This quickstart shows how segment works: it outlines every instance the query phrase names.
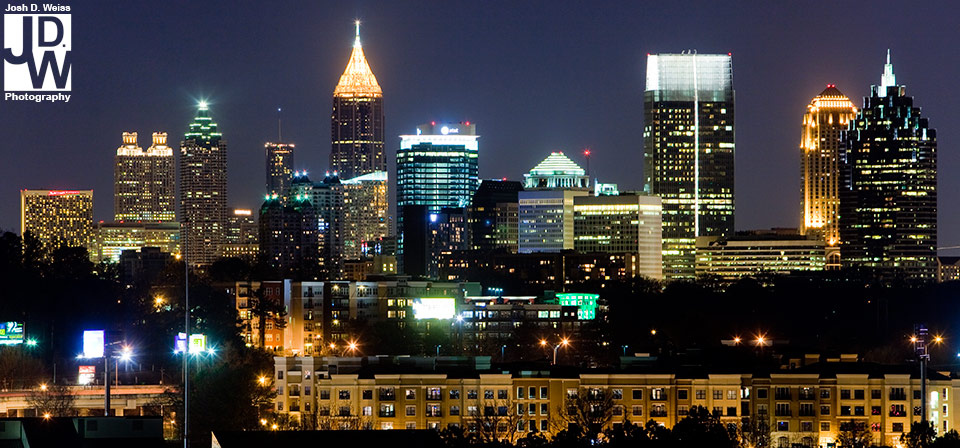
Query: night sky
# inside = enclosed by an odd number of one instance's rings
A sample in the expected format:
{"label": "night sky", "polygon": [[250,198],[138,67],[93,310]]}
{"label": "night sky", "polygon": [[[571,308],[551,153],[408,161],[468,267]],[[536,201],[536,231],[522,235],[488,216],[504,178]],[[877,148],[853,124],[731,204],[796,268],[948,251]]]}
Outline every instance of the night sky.
{"label": "night sky", "polygon": [[101,2],[70,2],[73,22],[73,87],[69,104],[0,102],[0,229],[19,230],[19,188],[95,189],[95,219],[112,220],[112,162],[123,131],[139,131],[141,147],[148,147],[151,131],[166,130],[177,146],[194,113],[196,100],[206,98],[229,146],[229,204],[258,209],[264,186],[263,142],[277,138],[277,107],[282,107],[284,139],[297,143],[296,166],[319,174],[328,168],[331,94],[350,56],[354,19],[359,17],[365,54],[384,92],[388,159],[391,171],[400,136],[431,120],[476,121],[480,139],[480,177],[518,179],[551,151],[562,150],[579,162],[581,149],[592,147],[591,174],[626,189],[642,189],[642,132],[645,55],[695,49],[702,53],[732,53],[737,106],[736,228],[797,227],[799,220],[799,141],[802,116],[810,99],[831,82],[860,106],[871,85],[879,83],[886,50],[891,48],[896,75],[939,133],[940,246],[960,245],[960,210],[952,206],[960,196],[956,128],[960,118],[956,86],[960,75],[958,9],[948,2],[804,2],[763,1],[717,2],[495,1],[451,2],[361,1]]}

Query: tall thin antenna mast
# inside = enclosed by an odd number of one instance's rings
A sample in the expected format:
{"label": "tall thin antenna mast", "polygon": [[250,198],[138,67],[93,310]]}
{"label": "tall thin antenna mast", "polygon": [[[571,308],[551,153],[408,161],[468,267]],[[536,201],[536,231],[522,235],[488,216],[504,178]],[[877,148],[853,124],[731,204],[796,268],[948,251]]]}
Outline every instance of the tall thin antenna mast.
{"label": "tall thin antenna mast", "polygon": [[282,130],[281,126],[282,122],[282,115],[281,117],[282,108],[278,107],[277,112],[278,110],[278,142],[282,142]]}

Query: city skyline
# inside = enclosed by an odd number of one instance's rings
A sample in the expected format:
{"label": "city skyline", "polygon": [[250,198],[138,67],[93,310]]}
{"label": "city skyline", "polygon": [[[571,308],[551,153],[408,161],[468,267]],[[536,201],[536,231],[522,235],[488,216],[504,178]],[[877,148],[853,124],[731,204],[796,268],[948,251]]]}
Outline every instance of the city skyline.
{"label": "city skyline", "polygon": [[[948,192],[956,159],[950,153],[952,112],[940,91],[955,66],[932,70],[944,57],[917,50],[939,35],[935,27],[926,27],[911,41],[901,41],[870,32],[824,51],[814,51],[784,38],[775,43],[756,43],[757,33],[770,32],[772,24],[749,30],[735,29],[734,11],[719,12],[730,24],[717,24],[707,17],[714,7],[705,7],[687,27],[698,28],[682,38],[630,30],[630,21],[603,9],[588,9],[584,18],[561,8],[544,10],[546,29],[532,39],[522,18],[497,18],[505,36],[496,38],[471,15],[489,12],[486,7],[412,17],[428,8],[385,5],[377,8],[343,11],[331,6],[298,8],[314,20],[321,16],[325,26],[265,36],[262,43],[239,37],[234,29],[209,38],[214,46],[239,38],[238,48],[253,48],[255,58],[277,45],[294,50],[304,63],[304,73],[271,72],[276,82],[263,83],[263,93],[240,83],[258,71],[237,74],[237,80],[220,79],[237,66],[227,63],[220,72],[209,65],[231,55],[214,56],[179,80],[163,81],[147,78],[135,84],[116,84],[118,78],[97,77],[97,56],[92,49],[113,30],[76,31],[78,66],[70,105],[16,104],[4,108],[2,129],[8,137],[3,152],[18,170],[6,174],[0,186],[9,193],[0,198],[0,228],[16,229],[17,204],[14,192],[24,188],[95,189],[95,220],[110,219],[110,161],[118,132],[140,129],[168,129],[172,140],[178,141],[199,96],[210,99],[212,112],[232,146],[230,165],[230,206],[257,207],[262,194],[262,171],[262,144],[274,135],[276,107],[283,107],[284,135],[303,149],[296,168],[319,172],[327,169],[329,135],[323,134],[330,92],[342,70],[353,35],[353,17],[361,17],[365,54],[386,91],[392,92],[386,103],[385,159],[392,162],[401,134],[426,119],[479,121],[484,141],[480,177],[518,179],[548,151],[561,150],[573,155],[586,146],[593,147],[591,174],[605,182],[618,182],[622,189],[639,189],[642,145],[634,135],[639,131],[645,54],[697,48],[701,52],[732,52],[737,71],[733,81],[737,94],[737,229],[795,225],[799,220],[796,197],[799,190],[796,127],[810,98],[829,84],[835,84],[860,108],[887,47],[891,47],[899,72],[933,126],[942,129],[941,185]],[[551,37],[564,44],[564,54],[583,62],[568,74],[537,84],[523,76],[547,73],[534,66],[559,55],[551,45]],[[440,41],[452,34],[475,44],[491,39],[490,48],[480,49],[483,63],[503,67],[508,76],[482,71]],[[450,61],[465,64],[454,79],[405,73],[404,57],[422,63],[451,53]],[[835,16],[877,15],[886,20],[915,21],[924,11],[861,11],[854,5],[834,6]],[[761,6],[756,14],[770,14],[782,28],[802,21],[810,12],[794,8]],[[941,246],[956,245],[960,240],[947,233],[960,219],[960,212],[941,206]],[[281,18],[296,25],[303,22],[281,6],[259,22],[253,21],[253,12],[238,13],[241,22],[263,26]],[[177,11],[160,11],[157,20],[174,13],[188,14],[187,24],[223,11],[213,7],[189,6]],[[412,20],[443,24],[436,30],[414,32],[410,42],[400,42],[401,29]],[[511,90],[499,101],[452,89],[454,85],[470,85],[484,97],[504,81]],[[597,32],[575,46],[569,40],[581,33],[564,33],[561,26],[572,21]],[[77,23],[97,23],[97,5],[85,5],[72,12]],[[84,150],[62,155],[51,149],[18,154],[15,148],[54,148],[78,144]],[[129,104],[133,97],[144,97],[156,107],[108,110],[112,104]],[[833,17],[808,25],[826,30],[846,26],[846,21]],[[659,5],[654,16],[671,23],[671,7]],[[600,83],[569,83],[586,70]],[[630,114],[604,114],[573,126],[586,115],[609,109]],[[78,157],[90,168],[85,172],[70,172]],[[437,42],[436,51],[416,51],[424,41]],[[310,37],[324,44],[297,45],[298,39]],[[145,6],[129,5],[116,13],[130,14]],[[150,48],[137,33],[131,45]],[[597,59],[612,59],[611,64],[598,71]],[[186,51],[187,59],[199,58],[203,51]],[[51,122],[37,122],[36,117],[50,112]],[[780,62],[773,48],[791,55]],[[539,97],[548,107],[531,107]],[[533,112],[562,106],[538,116]],[[518,6],[519,13],[534,8]],[[623,87],[626,93],[608,93]]]}

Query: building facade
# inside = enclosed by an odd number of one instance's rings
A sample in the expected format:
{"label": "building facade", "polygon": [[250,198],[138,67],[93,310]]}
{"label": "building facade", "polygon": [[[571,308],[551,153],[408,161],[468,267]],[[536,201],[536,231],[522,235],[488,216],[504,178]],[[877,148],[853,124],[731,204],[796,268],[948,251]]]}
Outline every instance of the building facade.
{"label": "building facade", "polygon": [[122,222],[172,222],[176,220],[176,168],[173,150],[167,144],[167,133],[155,132],[152,136],[152,145],[145,151],[138,145],[136,132],[129,133],[123,132],[123,144],[116,151],[114,170],[114,220]]}
{"label": "building facade", "polygon": [[[642,425],[649,420],[671,429],[695,408],[705,408],[733,433],[769,436],[769,447],[837,447],[840,434],[852,425],[862,425],[877,446],[897,446],[901,437],[925,412],[939,435],[956,428],[958,407],[955,399],[960,381],[932,372],[927,385],[929,409],[921,409],[920,377],[901,366],[885,366],[836,360],[790,370],[710,373],[701,369],[681,374],[674,370],[588,369],[562,371],[545,366],[540,370],[490,369],[489,358],[411,358],[404,360],[370,358],[276,357],[274,376],[277,394],[273,410],[299,421],[317,421],[334,429],[432,429],[461,428],[468,432],[484,431],[480,426],[496,415],[495,424],[503,426],[496,439],[513,441],[533,431],[550,436],[567,427],[560,414],[568,398],[611,396],[609,428],[629,422]],[[374,367],[381,363],[391,363],[392,373],[378,373]]]}
{"label": "building facade", "polygon": [[290,197],[309,202],[312,206],[317,220],[315,224],[319,246],[319,262],[320,268],[319,279],[341,279],[343,275],[344,249],[343,230],[345,209],[344,204],[345,199],[343,186],[339,178],[334,174],[327,173],[323,180],[319,182],[314,182],[310,180],[305,171],[295,174],[292,184]]}
{"label": "building facade", "polygon": [[[840,171],[839,167],[841,139],[841,133],[847,129],[849,122],[855,118],[857,111],[851,100],[842,93],[832,83],[811,101],[803,118],[801,142],[801,192],[802,218],[800,234],[822,237],[829,247],[839,247],[839,193]],[[828,268],[834,269],[840,267],[839,251],[833,251],[836,256],[827,261]]]}
{"label": "building facade", "polygon": [[879,86],[874,86],[845,135],[845,147],[841,158],[840,229],[842,266],[857,269],[866,269],[886,278],[899,277],[917,281],[935,281],[937,268],[937,145],[936,132],[914,104],[913,97],[907,96],[905,87],[897,84],[888,52],[884,73]]}
{"label": "building facade", "polygon": [[391,223],[388,207],[388,173],[384,171],[377,171],[342,181],[343,199],[343,257],[347,260],[357,260],[371,252],[374,242],[381,238],[389,236]]}
{"label": "building facade", "polygon": [[526,190],[518,193],[518,253],[551,252],[557,252],[574,249],[574,201],[576,197],[584,197],[589,195],[589,191],[585,190],[559,189],[549,190]]}
{"label": "building facade", "polygon": [[662,209],[660,197],[624,194],[622,195],[580,196],[574,198],[574,249],[578,252],[594,253],[603,252],[636,254],[639,266],[639,274],[654,279],[662,279],[662,246],[661,235],[662,231],[661,218]]}
{"label": "building facade", "polygon": [[478,174],[478,137],[475,124],[470,123],[448,124],[433,122],[418,127],[415,135],[402,135],[397,157],[397,217],[401,272],[404,268],[402,258],[405,234],[404,212],[407,206],[424,206],[427,214],[438,213],[444,207],[464,208],[469,205],[480,184]]}
{"label": "building facade", "polygon": [[275,269],[282,275],[310,279],[318,278],[321,268],[321,254],[319,228],[319,217],[312,203],[302,195],[294,194],[284,203],[277,194],[267,197],[260,210],[259,223],[259,259],[267,265]]}
{"label": "building facade", "polygon": [[295,145],[291,143],[271,142],[265,143],[266,193],[271,195],[275,194],[285,199],[288,192],[293,175]]}
{"label": "building facade", "polygon": [[731,236],[734,231],[734,153],[735,149],[734,98],[731,55],[698,54],[693,53],[648,55],[646,85],[644,96],[644,161],[645,193],[663,198],[663,247],[664,277],[670,279],[689,279],[695,276],[695,238],[702,236]]}
{"label": "building facade", "polygon": [[190,265],[195,266],[205,266],[211,264],[219,257],[221,245],[225,243],[225,230],[227,223],[227,144],[209,114],[207,102],[199,102],[197,113],[189,127],[181,146],[179,165],[180,185],[180,219],[185,233],[181,236],[184,243],[184,252]]}
{"label": "building facade", "polygon": [[68,247],[81,247],[89,250],[93,239],[93,190],[33,190],[25,189],[20,191],[21,207],[21,224],[20,233],[22,237],[28,232],[42,244],[44,252],[48,255],[57,249]]}
{"label": "building facade", "polygon": [[340,178],[348,179],[374,172],[387,170],[384,148],[384,126],[383,93],[364,55],[359,38],[359,22],[357,22],[356,37],[350,59],[334,91],[331,125],[332,146],[330,160],[330,166]]}
{"label": "building facade", "polygon": [[747,277],[778,275],[815,272],[824,270],[828,251],[825,241],[818,235],[810,236],[796,234],[796,229],[775,229],[770,231],[741,232],[731,237],[698,237],[697,242],[697,259],[696,272],[698,276],[714,276],[726,281],[734,281]]}

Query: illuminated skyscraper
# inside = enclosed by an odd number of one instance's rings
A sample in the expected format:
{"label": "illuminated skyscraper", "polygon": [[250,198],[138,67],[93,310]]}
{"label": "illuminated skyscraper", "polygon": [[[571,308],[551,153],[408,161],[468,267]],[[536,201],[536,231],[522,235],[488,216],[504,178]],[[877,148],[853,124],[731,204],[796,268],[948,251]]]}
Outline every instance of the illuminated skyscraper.
{"label": "illuminated skyscraper", "polygon": [[645,193],[662,197],[663,215],[663,276],[668,279],[689,279],[695,277],[695,243],[698,236],[729,236],[734,232],[734,92],[732,82],[732,61],[730,55],[685,53],[649,55],[647,61],[646,89],[644,95],[644,159]]}
{"label": "illuminated skyscraper", "polygon": [[845,145],[841,152],[840,219],[841,263],[844,267],[867,269],[887,278],[902,276],[912,280],[935,281],[937,268],[937,149],[936,130],[929,127],[928,119],[921,116],[920,108],[914,106],[913,97],[906,96],[905,86],[897,85],[889,53],[880,85],[871,87],[871,96],[864,99],[864,105],[844,135]]}
{"label": "illuminated skyscraper", "polygon": [[386,171],[378,171],[342,181],[343,199],[343,227],[344,258],[348,260],[358,259],[370,249],[380,239],[389,236],[390,221],[388,215],[387,189],[388,175]]}
{"label": "illuminated skyscraper", "polygon": [[318,275],[320,266],[318,258],[320,254],[317,221],[317,215],[309,198],[297,194],[290,196],[288,202],[281,201],[278,195],[268,195],[260,210],[259,223],[259,254],[260,260],[278,271],[280,275],[293,277],[299,279],[313,279]]}
{"label": "illuminated skyscraper", "polygon": [[158,132],[153,133],[151,146],[145,151],[137,145],[137,133],[123,132],[123,145],[116,150],[114,172],[114,213],[116,221],[167,222],[175,222],[175,185],[176,171],[173,149],[167,146],[167,134]]}
{"label": "illuminated skyscraper", "polygon": [[47,254],[64,247],[81,247],[89,250],[93,239],[93,190],[26,190],[21,190],[21,236],[28,232],[38,239]]}
{"label": "illuminated skyscraper", "polygon": [[804,114],[801,141],[801,187],[802,209],[800,233],[809,236],[821,237],[826,242],[828,254],[827,267],[839,268],[839,251],[833,250],[839,246],[839,229],[838,225],[840,172],[839,167],[841,132],[847,129],[849,123],[856,115],[857,110],[849,98],[843,94],[831,83],[828,87],[812,100]]}
{"label": "illuminated skyscraper", "polygon": [[210,265],[219,255],[221,246],[225,241],[225,230],[227,222],[227,144],[210,116],[206,102],[200,102],[196,116],[191,124],[181,144],[181,153],[179,162],[180,184],[180,216],[183,227],[186,231],[181,237],[186,243],[185,252],[191,265]]}
{"label": "illuminated skyscraper", "polygon": [[476,132],[476,125],[469,122],[454,124],[433,123],[418,126],[416,135],[401,135],[400,148],[397,153],[397,219],[400,242],[399,249],[402,255],[404,232],[404,211],[406,206],[425,206],[425,213],[438,213],[441,208],[463,208],[468,206],[479,186],[478,167],[478,136]]}
{"label": "illuminated skyscraper", "polygon": [[337,176],[328,173],[321,182],[312,182],[305,171],[294,173],[288,200],[307,201],[312,205],[312,228],[316,230],[316,235],[319,253],[316,258],[320,269],[318,278],[330,280],[342,278],[344,266],[344,242],[343,238],[344,208],[344,196],[343,185]]}
{"label": "illuminated skyscraper", "polygon": [[518,195],[524,188],[520,182],[495,179],[488,179],[482,181],[473,198],[471,205],[467,210],[469,249],[486,253],[498,250],[503,250],[514,253],[518,252],[519,217],[518,206],[519,202]]}
{"label": "illuminated skyscraper", "polygon": [[330,166],[340,178],[347,179],[378,171],[386,171],[386,160],[384,154],[384,120],[382,91],[364,55],[359,38],[359,22],[356,22],[356,36],[350,60],[334,91],[331,124],[332,147],[331,151]]}
{"label": "illuminated skyscraper", "polygon": [[293,173],[294,153],[295,145],[290,143],[275,143],[267,142],[265,145],[266,167],[266,192],[271,195],[276,194],[281,198],[285,198],[288,192]]}

